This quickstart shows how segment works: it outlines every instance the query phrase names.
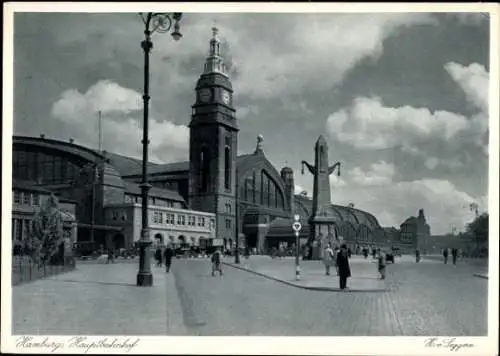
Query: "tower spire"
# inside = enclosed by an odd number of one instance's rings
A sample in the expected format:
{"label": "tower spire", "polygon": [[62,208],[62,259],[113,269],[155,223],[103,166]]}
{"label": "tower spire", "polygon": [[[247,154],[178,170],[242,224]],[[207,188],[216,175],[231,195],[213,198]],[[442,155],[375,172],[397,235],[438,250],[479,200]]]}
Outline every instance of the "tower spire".
{"label": "tower spire", "polygon": [[209,48],[209,54],[205,62],[204,70],[204,74],[217,73],[227,76],[226,70],[225,66],[224,61],[220,53],[220,48],[221,42],[219,36],[219,29],[214,25],[212,28],[212,37],[210,41]]}

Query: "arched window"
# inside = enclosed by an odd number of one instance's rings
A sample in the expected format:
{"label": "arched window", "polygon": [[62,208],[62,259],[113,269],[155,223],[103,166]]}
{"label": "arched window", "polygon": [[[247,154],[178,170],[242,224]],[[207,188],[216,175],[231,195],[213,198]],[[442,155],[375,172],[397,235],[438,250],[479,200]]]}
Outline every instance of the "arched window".
{"label": "arched window", "polygon": [[243,196],[244,201],[248,201],[249,193],[248,195],[249,185],[249,180],[250,179],[246,178],[244,179]]}
{"label": "arched window", "polygon": [[255,203],[257,202],[257,180],[256,173],[257,172],[253,171],[252,182],[251,181],[252,189],[252,202]]}
{"label": "arched window", "polygon": [[231,138],[226,136],[225,140],[224,159],[224,167],[225,171],[224,178],[224,185],[226,190],[230,190],[231,186],[231,170],[232,166],[231,157],[231,150],[230,146],[231,142]]}
{"label": "arched window", "polygon": [[277,207],[284,210],[284,198],[282,192],[277,187],[277,198],[276,196],[277,203]]}
{"label": "arched window", "polygon": [[206,192],[208,187],[209,169],[210,162],[209,161],[208,149],[204,146],[201,150],[200,155],[200,191],[202,192]]}

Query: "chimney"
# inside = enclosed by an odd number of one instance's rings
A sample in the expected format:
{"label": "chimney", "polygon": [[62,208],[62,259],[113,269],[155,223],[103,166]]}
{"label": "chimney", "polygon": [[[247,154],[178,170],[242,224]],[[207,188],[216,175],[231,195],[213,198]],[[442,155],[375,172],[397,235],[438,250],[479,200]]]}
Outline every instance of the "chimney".
{"label": "chimney", "polygon": [[45,134],[40,134],[40,138],[44,139],[45,138]]}
{"label": "chimney", "polygon": [[69,141],[69,143],[73,144],[74,143],[74,139],[72,138],[70,138]]}

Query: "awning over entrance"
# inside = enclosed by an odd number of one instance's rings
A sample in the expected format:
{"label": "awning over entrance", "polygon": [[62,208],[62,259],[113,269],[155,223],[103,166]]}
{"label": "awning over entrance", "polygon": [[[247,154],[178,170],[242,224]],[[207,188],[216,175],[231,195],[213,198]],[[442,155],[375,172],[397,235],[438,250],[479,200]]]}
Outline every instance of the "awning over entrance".
{"label": "awning over entrance", "polygon": [[78,228],[89,229],[93,228],[92,227],[96,230],[109,231],[122,231],[123,229],[123,227],[116,226],[102,225],[95,225],[80,223],[77,224]]}

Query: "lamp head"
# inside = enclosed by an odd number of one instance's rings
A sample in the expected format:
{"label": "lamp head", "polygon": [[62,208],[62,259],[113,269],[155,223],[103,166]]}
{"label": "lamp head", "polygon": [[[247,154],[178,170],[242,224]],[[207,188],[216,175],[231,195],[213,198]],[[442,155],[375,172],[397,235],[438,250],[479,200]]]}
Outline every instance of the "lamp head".
{"label": "lamp head", "polygon": [[182,13],[174,13],[173,16],[174,21],[175,19],[174,30],[171,34],[175,41],[177,41],[181,39],[182,35],[180,32],[180,23],[179,25],[180,20],[182,17]]}

